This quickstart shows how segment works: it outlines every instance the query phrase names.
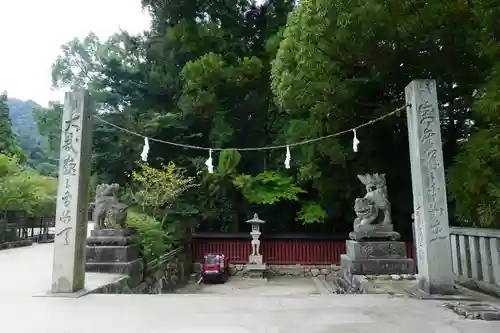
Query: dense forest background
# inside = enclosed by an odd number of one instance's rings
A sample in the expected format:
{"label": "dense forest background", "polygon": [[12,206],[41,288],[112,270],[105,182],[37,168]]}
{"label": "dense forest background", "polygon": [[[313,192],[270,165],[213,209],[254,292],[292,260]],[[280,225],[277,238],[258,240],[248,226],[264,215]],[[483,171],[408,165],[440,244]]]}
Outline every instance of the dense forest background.
{"label": "dense forest background", "polygon": [[[245,0],[224,1],[210,0],[142,0],[143,7],[152,14],[150,30],[135,36],[121,30],[104,42],[91,33],[85,39],[73,39],[63,46],[53,66],[54,87],[88,89],[97,103],[100,117],[114,124],[156,139],[204,147],[227,148],[255,147],[289,143],[325,135],[353,127],[389,112],[404,104],[404,88],[414,78],[437,79],[444,154],[452,223],[486,227],[500,227],[500,44],[499,5],[493,0],[396,1],[392,0],[347,1],[338,0],[268,0],[260,4]],[[352,227],[354,198],[364,195],[364,187],[355,176],[361,173],[386,172],[396,229],[404,233],[411,231],[412,197],[406,119],[404,112],[359,131],[359,152],[352,152],[352,134],[293,148],[291,170],[284,167],[285,150],[251,152],[228,150],[214,154],[216,173],[206,173],[207,152],[151,142],[148,162],[154,169],[173,161],[178,173],[193,179],[193,184],[174,201],[162,207],[162,215],[191,216],[200,231],[239,231],[246,219],[256,212],[267,221],[266,230],[278,232],[332,233],[349,231]],[[62,106],[56,103],[45,109],[30,101],[6,100],[2,101],[10,110],[16,145],[27,153],[26,163],[43,175],[56,176],[59,151]],[[143,140],[97,121],[93,127],[92,186],[100,182],[117,182],[123,185],[125,199],[142,150]],[[13,151],[4,144],[1,152]]]}

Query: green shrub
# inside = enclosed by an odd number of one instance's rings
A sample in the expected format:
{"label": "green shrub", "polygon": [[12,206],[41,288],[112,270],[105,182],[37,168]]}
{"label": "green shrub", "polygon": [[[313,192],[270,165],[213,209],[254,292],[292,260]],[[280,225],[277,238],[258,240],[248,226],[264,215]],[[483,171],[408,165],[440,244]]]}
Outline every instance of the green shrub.
{"label": "green shrub", "polygon": [[243,174],[236,177],[233,182],[236,187],[240,189],[247,201],[254,204],[274,204],[278,202],[288,200],[295,201],[299,200],[298,195],[306,192],[294,182],[293,178],[277,172],[265,171],[255,176],[245,175]]}
{"label": "green shrub", "polygon": [[185,177],[183,171],[175,166],[171,161],[168,165],[163,165],[158,169],[154,168],[146,163],[142,162],[137,162],[139,169],[132,172],[132,176],[133,184],[136,190],[133,194],[136,203],[140,206],[143,213],[148,213],[153,216],[158,217],[164,216],[162,211],[173,203],[183,193],[191,187],[195,186],[191,177]]}
{"label": "green shrub", "polygon": [[465,222],[467,225],[477,227],[496,228],[500,228],[500,131],[498,127],[493,127],[480,130],[473,134],[464,145],[461,152],[455,157],[455,164],[448,170],[448,188],[450,197],[456,201],[456,214],[460,221]]}
{"label": "green shrub", "polygon": [[146,214],[130,211],[127,218],[127,224],[128,226],[137,230],[136,238],[141,248],[141,252],[143,257],[146,262],[150,262],[152,260],[157,259],[167,252],[171,251],[174,247],[178,245],[178,240],[176,239],[174,231],[172,227],[164,228],[161,222]]}
{"label": "green shrub", "polygon": [[22,210],[33,216],[48,216],[55,215],[56,204],[57,184],[56,178],[41,175],[35,170],[24,166],[20,166],[17,159],[0,154],[0,211],[13,210]]}
{"label": "green shrub", "polygon": [[297,215],[297,220],[301,221],[304,224],[318,223],[322,223],[326,219],[327,215],[326,211],[319,204],[311,202],[304,202],[301,209]]}

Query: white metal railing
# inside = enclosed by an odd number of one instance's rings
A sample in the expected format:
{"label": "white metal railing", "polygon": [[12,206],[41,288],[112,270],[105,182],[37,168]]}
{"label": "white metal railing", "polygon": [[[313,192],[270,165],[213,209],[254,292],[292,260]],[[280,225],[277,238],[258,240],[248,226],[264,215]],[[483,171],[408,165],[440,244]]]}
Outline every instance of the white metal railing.
{"label": "white metal railing", "polygon": [[466,284],[471,283],[484,290],[500,294],[500,230],[486,229],[450,227],[450,236],[451,248],[453,271],[457,277],[458,281]]}

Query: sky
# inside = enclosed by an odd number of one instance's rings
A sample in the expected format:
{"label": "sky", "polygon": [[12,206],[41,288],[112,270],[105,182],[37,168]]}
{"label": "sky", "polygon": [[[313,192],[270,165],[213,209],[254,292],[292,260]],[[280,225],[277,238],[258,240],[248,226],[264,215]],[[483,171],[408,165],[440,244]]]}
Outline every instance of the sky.
{"label": "sky", "polygon": [[6,90],[9,97],[25,100],[30,99],[46,107],[49,101],[58,100],[63,101],[64,91],[55,91],[51,89],[51,65],[60,53],[60,46],[75,37],[83,38],[91,31],[95,33],[102,39],[106,39],[120,29],[133,33],[138,33],[148,29],[150,16],[141,9],[140,0],[18,0],[12,1],[0,0],[0,92]]}

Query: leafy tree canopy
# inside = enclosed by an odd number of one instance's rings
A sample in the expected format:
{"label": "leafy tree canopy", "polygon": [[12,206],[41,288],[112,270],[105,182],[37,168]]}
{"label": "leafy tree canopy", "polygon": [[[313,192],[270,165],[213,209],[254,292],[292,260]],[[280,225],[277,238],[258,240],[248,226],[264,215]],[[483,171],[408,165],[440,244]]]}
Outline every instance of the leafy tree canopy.
{"label": "leafy tree canopy", "polygon": [[[361,142],[359,153],[352,152],[352,135],[346,135],[292,148],[292,168],[286,171],[283,166],[285,150],[238,152],[227,148],[255,147],[289,143],[333,133],[354,127],[404,105],[404,88],[414,78],[437,79],[445,165],[449,177],[450,207],[461,220],[474,221],[488,227],[500,220],[498,207],[498,136],[499,46],[498,5],[492,0],[467,1],[323,0],[268,0],[261,4],[244,0],[224,2],[211,0],[183,1],[142,0],[142,4],[152,15],[151,29],[135,37],[123,31],[102,42],[93,33],[81,40],[75,39],[65,44],[53,67],[53,85],[88,88],[99,105],[99,118],[149,137],[196,146],[225,149],[213,154],[216,173],[208,175],[204,164],[209,152],[150,142],[149,167],[158,170],[172,162],[199,186],[189,189],[170,207],[195,207],[201,221],[202,230],[238,231],[241,223],[256,210],[268,220],[270,230],[333,232],[351,230],[353,200],[365,193],[355,174],[371,172],[386,172],[396,227],[403,232],[410,232],[410,216],[413,211],[406,120],[402,117],[392,117],[357,132]],[[136,162],[144,140],[96,121],[93,136],[93,176],[100,181],[131,183],[131,174],[140,170]],[[57,131],[51,130],[53,112],[40,117],[39,129],[52,139],[51,150],[56,152]]]}

